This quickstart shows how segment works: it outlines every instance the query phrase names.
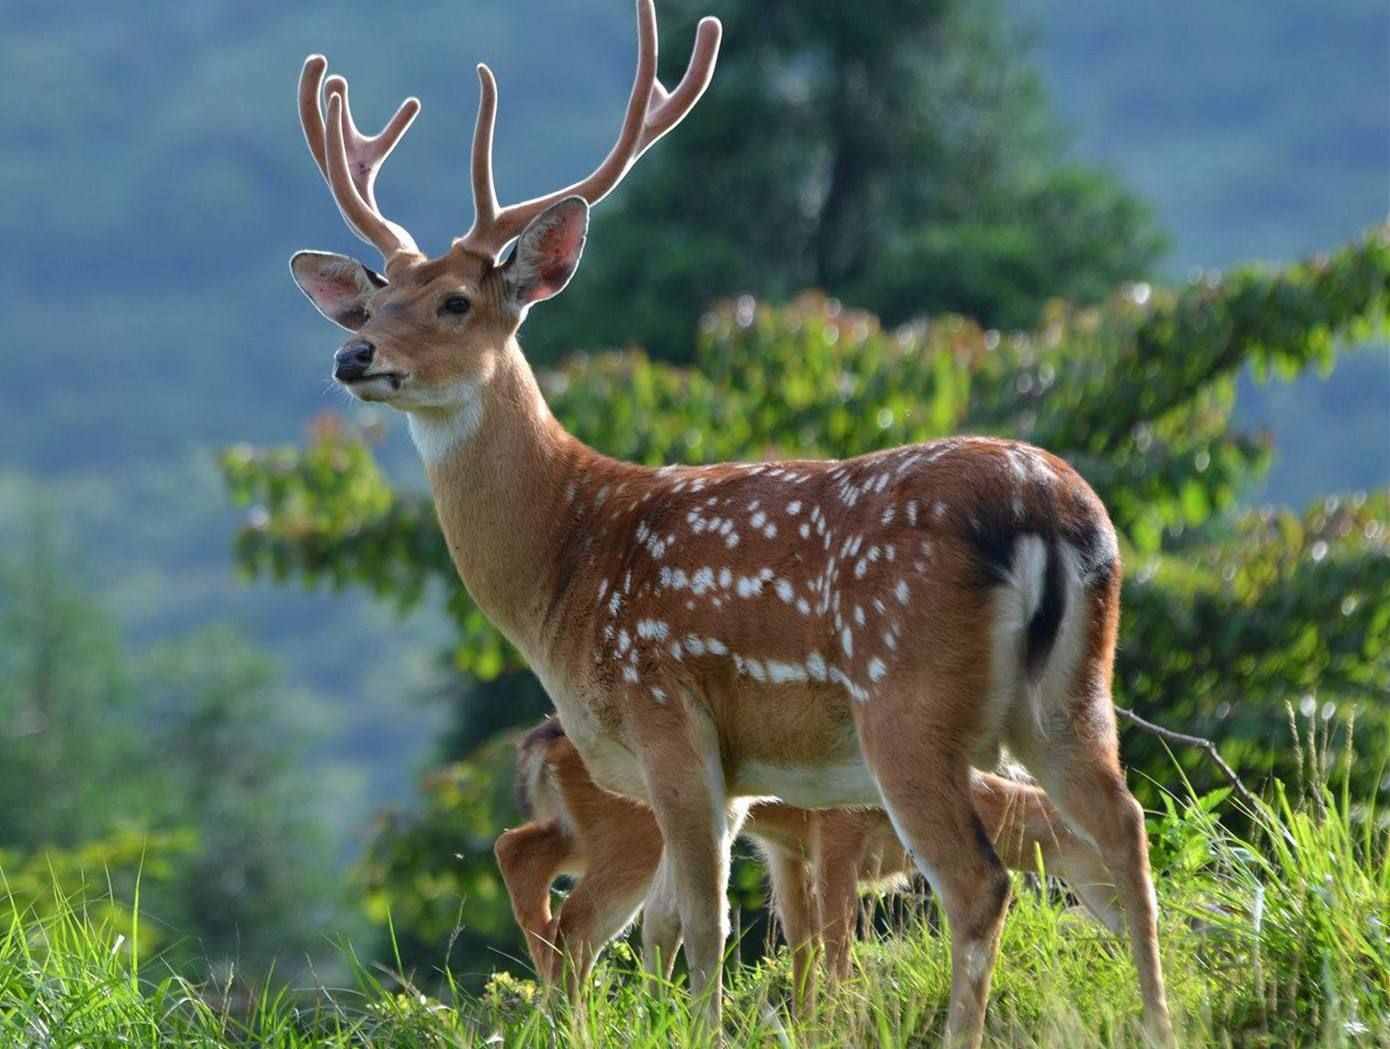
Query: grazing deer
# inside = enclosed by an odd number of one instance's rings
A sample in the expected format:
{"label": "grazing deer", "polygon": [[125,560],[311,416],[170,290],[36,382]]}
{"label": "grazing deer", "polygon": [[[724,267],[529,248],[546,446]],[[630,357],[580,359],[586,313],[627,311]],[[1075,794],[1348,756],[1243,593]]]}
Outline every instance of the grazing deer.
{"label": "grazing deer", "polygon": [[1101,850],[1124,905],[1149,1029],[1165,1044],[1172,1039],[1160,967],[1143,813],[1123,780],[1110,689],[1121,580],[1117,539],[1102,503],[1072,467],[1044,451],[1009,441],[959,437],[848,459],[649,469],[607,458],[569,435],[550,412],[515,336],[531,306],[564,290],[584,248],[589,207],[610,193],[643,152],[691,111],[712,77],[721,29],[713,18],[701,21],[688,70],[671,93],[656,78],[656,20],[651,0],[638,0],[638,70],[616,144],[592,175],[556,193],[500,208],[494,191],[491,155],[497,86],[484,65],[472,156],[473,227],[443,255],[429,259],[374,200],[376,173],[420,108],[408,99],[377,137],[361,136],[350,117],[344,80],[329,79],[321,110],[325,58],[311,55],[302,71],[298,103],[309,147],[349,228],[383,254],[384,276],[345,256],[301,251],[290,263],[295,279],[324,315],[353,334],[335,355],[334,377],[357,398],[403,409],[425,466],[448,549],[469,594],[536,672],[591,775],[602,787],[646,802],[663,832],[694,992],[717,1031],[727,913],[725,891],[738,799],[774,796],[799,807],[881,806],[940,899],[951,926],[953,969],[945,1033],[952,1045],[977,1046],[1010,883],[971,798],[971,766],[990,767],[1001,741],[1033,772],[1069,825]]}
{"label": "grazing deer", "polygon": [[[645,806],[596,786],[558,721],[552,717],[527,734],[518,745],[517,795],[528,822],[501,834],[494,847],[515,914],[541,982],[551,984],[565,976],[572,996],[578,994],[603,946],[629,924],[648,895],[662,854],[662,837],[654,816]],[[757,844],[769,871],[775,908],[792,954],[796,1013],[807,1016],[815,993],[812,959],[823,949],[832,981],[842,981],[850,972],[850,945],[857,915],[858,889],[865,882],[892,885],[914,868],[884,812],[874,809],[805,810],[766,801],[752,806],[740,832]],[[1045,870],[1064,879],[1095,917],[1116,933],[1124,927],[1107,868],[1095,848],[1069,831],[1040,789],[991,774],[975,773],[971,786],[973,803],[997,852],[1009,868],[1034,872],[1040,857]],[[678,904],[658,898],[650,902],[644,915],[644,955],[649,967],[669,969],[679,937]],[[557,913],[551,913],[551,884],[562,873],[577,881]]]}

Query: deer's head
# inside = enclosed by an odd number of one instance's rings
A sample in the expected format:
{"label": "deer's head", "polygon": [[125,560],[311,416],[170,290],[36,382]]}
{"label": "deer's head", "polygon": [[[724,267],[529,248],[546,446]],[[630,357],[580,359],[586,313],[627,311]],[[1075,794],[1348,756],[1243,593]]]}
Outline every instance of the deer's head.
{"label": "deer's head", "polygon": [[589,207],[610,193],[645,151],[684,118],[705,91],[714,70],[721,32],[717,19],[702,19],[688,68],[677,88],[669,93],[657,79],[657,26],[652,0],[637,0],[638,42],[637,71],[619,137],[604,161],[586,179],[542,197],[503,207],[498,204],[492,176],[492,146],[498,91],[490,69],[478,66],[481,96],[472,149],[471,178],[475,215],[473,227],[438,258],[427,258],[406,230],[383,216],[374,197],[375,175],[421,109],[418,100],[407,98],[378,136],[362,136],[351,117],[346,80],[336,75],[325,82],[326,58],[315,54],[306,60],[299,83],[299,109],[308,146],[350,230],[382,253],[384,275],[343,254],[303,251],[290,260],[294,279],[322,313],[351,334],[335,355],[333,377],[356,397],[414,411],[449,408],[475,399],[505,354],[516,352],[513,337],[533,304],[559,294],[574,274],[585,244]]}

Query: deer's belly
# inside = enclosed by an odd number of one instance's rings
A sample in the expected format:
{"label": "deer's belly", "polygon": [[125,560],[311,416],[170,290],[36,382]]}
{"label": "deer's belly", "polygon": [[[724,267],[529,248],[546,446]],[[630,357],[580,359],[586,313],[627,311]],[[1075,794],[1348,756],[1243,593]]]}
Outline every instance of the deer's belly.
{"label": "deer's belly", "polygon": [[739,796],[765,797],[775,796],[787,804],[802,808],[822,808],[848,806],[877,805],[880,801],[876,785],[866,765],[860,759],[820,765],[777,764],[755,759],[741,761],[730,777],[730,793]]}

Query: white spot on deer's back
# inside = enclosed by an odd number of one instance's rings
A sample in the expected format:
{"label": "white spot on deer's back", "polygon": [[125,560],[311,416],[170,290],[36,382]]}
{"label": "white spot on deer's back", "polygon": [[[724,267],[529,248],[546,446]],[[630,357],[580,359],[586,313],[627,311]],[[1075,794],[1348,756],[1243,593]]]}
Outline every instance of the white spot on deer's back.
{"label": "white spot on deer's back", "polygon": [[638,622],[636,628],[638,637],[647,640],[663,640],[667,637],[669,630],[667,622],[651,619],[643,619]]}
{"label": "white spot on deer's back", "polygon": [[803,682],[807,680],[808,674],[807,670],[801,665],[769,660],[767,664],[768,675],[772,683],[776,684],[792,682]]}

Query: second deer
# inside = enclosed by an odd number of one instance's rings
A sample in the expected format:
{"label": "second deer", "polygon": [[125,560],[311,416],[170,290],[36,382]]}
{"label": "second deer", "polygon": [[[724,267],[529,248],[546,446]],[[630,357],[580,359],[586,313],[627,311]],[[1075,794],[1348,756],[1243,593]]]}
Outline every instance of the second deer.
{"label": "second deer", "polygon": [[[656,819],[647,807],[596,786],[557,719],[549,719],[531,731],[519,743],[517,767],[518,801],[530,821],[499,836],[494,850],[539,980],[550,985],[564,980],[572,997],[579,995],[602,948],[631,922],[645,903],[642,934],[645,965],[668,974],[680,939],[678,908],[665,879],[656,881],[663,842]],[[766,801],[751,807],[741,830],[762,852],[770,877],[775,908],[792,956],[795,1014],[807,1016],[815,999],[815,959],[821,952],[833,983],[848,977],[860,886],[898,882],[915,869],[884,812],[874,809],[802,809]],[[972,799],[996,851],[1009,868],[1026,871],[1044,870],[1063,879],[1089,911],[1114,933],[1124,929],[1108,870],[1096,849],[1070,832],[1040,789],[998,775],[977,773],[972,782]],[[551,885],[561,874],[577,880],[556,914],[551,908]]]}

